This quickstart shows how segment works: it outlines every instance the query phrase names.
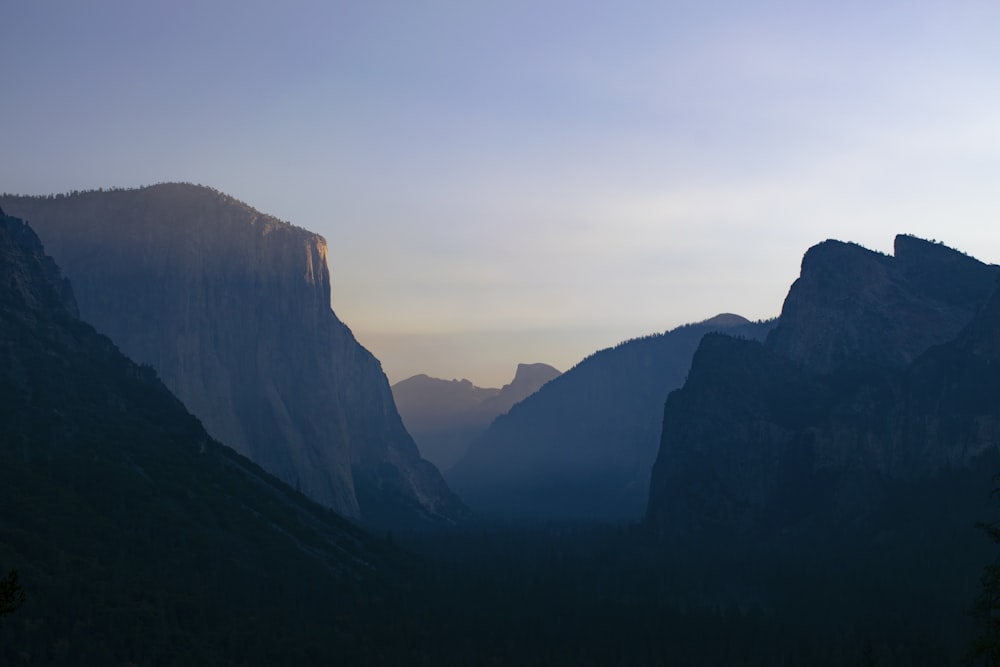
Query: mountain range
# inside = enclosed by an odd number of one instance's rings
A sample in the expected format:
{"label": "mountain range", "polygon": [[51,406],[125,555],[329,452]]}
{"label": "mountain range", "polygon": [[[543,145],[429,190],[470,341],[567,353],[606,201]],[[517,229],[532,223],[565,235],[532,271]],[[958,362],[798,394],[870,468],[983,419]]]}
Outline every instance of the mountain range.
{"label": "mountain range", "polygon": [[663,404],[669,393],[683,383],[699,340],[709,332],[726,331],[740,337],[761,338],[771,329],[772,322],[753,323],[737,315],[725,314],[694,324],[623,343],[595,353],[500,416],[469,447],[467,454],[445,475],[452,486],[473,509],[489,517],[518,521],[559,520],[639,520],[645,511],[650,474],[661,436]]}
{"label": "mountain range", "polygon": [[[788,293],[777,325],[763,343],[714,335],[705,337],[695,355],[687,382],[666,401],[660,450],[653,471],[647,521],[658,530],[682,540],[704,533],[757,540],[835,525],[868,526],[892,507],[906,506],[920,493],[925,503],[943,484],[953,495],[935,498],[939,522],[970,520],[968,506],[955,513],[962,495],[942,481],[996,470],[1000,439],[1000,298],[997,265],[988,265],[944,246],[908,236],[898,236],[894,256],[881,255],[853,244],[828,241],[811,248],[803,258],[801,274]],[[983,503],[989,488],[978,488]],[[925,530],[935,530],[930,515]]]}
{"label": "mountain range", "polygon": [[422,455],[443,470],[447,470],[463,456],[470,442],[483,432],[496,417],[509,411],[514,405],[537,391],[545,384],[561,374],[558,370],[546,364],[518,364],[513,380],[501,388],[483,388],[475,386],[468,380],[443,380],[422,374],[410,377],[391,386],[396,405],[405,426],[416,442]]}
{"label": "mountain range", "polygon": [[[0,623],[0,664],[813,664],[959,664],[970,634],[967,614],[982,568],[994,555],[973,525],[996,514],[990,495],[1000,462],[1000,269],[935,243],[900,235],[893,257],[831,240],[809,249],[776,321],[754,323],[729,314],[599,351],[498,416],[451,472],[460,492],[489,518],[518,522],[518,526],[476,525],[406,434],[379,366],[332,313],[322,240],[205,188],[172,185],[52,198],[4,198],[44,215],[90,297],[80,298],[28,224],[0,212],[0,575],[17,568],[27,602]],[[283,472],[286,482],[217,440],[169,389],[151,360],[136,365],[118,350],[115,335],[164,366],[174,383],[224,413],[216,422]],[[407,555],[329,509],[340,501],[369,527],[389,528],[436,563]],[[418,380],[428,396],[435,385],[484,404],[529,382],[478,392],[470,383]],[[320,506],[296,466],[322,465],[333,490]],[[554,370],[524,365],[517,377],[537,380]],[[110,339],[78,316],[119,327]],[[976,613],[995,628],[988,604]]]}
{"label": "mountain range", "polygon": [[[981,569],[996,555],[973,525],[997,514],[990,493],[1000,466],[1000,269],[936,243],[901,234],[890,256],[836,240],[810,247],[776,320],[756,323],[728,314],[598,351],[562,375],[544,364],[524,364],[502,390],[417,375],[390,389],[378,363],[332,312],[324,240],[207,188],[171,183],[150,188],[46,197],[3,197],[1,205],[38,219],[45,235],[0,211],[0,577],[15,567],[26,594],[24,606],[0,620],[0,664],[423,664],[958,664],[972,634],[969,615]],[[447,477],[464,499],[492,523],[477,523],[407,433],[400,412],[415,433],[479,432]],[[974,617],[994,629],[989,568]],[[418,559],[395,548],[396,540],[424,554]],[[356,522],[386,535],[375,539]]]}

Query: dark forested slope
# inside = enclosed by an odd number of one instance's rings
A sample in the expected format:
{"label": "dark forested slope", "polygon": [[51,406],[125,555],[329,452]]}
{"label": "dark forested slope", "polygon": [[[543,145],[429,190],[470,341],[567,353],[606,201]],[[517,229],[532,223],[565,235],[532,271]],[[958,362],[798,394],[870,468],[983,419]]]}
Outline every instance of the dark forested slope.
{"label": "dark forested slope", "polygon": [[647,524],[669,550],[722,559],[721,572],[739,574],[725,590],[735,597],[781,608],[811,624],[823,614],[830,633],[866,627],[873,645],[898,631],[906,647],[920,644],[919,634],[934,638],[937,649],[907,658],[897,656],[887,664],[958,664],[971,632],[967,612],[991,550],[974,524],[997,515],[991,493],[1000,464],[1000,301],[997,269],[937,244],[899,236],[894,257],[878,255],[855,245],[827,241],[806,253],[800,279],[792,286],[777,326],[764,343],[713,334],[702,339],[685,385],[671,394],[665,404],[661,444],[652,477]]}
{"label": "dark forested slope", "polygon": [[723,331],[752,338],[761,338],[771,329],[771,323],[752,323],[737,315],[721,315],[701,323],[683,326],[668,332],[631,340],[593,354],[497,419],[484,434],[472,443],[466,456],[448,474],[448,480],[473,508],[491,516],[523,520],[575,519],[628,520],[641,518],[646,505],[650,471],[655,458],[662,426],[662,409],[668,393],[683,383],[695,349],[706,332]]}
{"label": "dark forested slope", "polygon": [[78,319],[71,289],[28,226],[13,217],[0,218],[0,570],[17,569],[28,600],[0,625],[0,664],[304,664],[319,654],[342,656],[347,662],[366,660],[376,650],[391,651],[395,641],[385,636],[397,614],[393,601],[405,590],[412,564],[336,515],[300,495],[240,455],[214,441],[157,378],[152,369],[133,364],[109,340]]}

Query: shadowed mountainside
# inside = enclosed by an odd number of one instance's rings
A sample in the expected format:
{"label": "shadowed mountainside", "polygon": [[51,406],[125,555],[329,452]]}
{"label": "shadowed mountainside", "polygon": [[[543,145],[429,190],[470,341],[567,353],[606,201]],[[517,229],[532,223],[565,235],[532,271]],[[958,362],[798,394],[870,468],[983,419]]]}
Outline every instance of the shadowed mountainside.
{"label": "shadowed mountainside", "polygon": [[857,245],[829,240],[810,248],[803,258],[801,274],[788,292],[776,330],[768,338],[768,345],[773,351],[818,372],[829,372],[846,364],[866,363],[902,367],[931,346],[953,339],[990,295],[997,276],[996,268],[942,245],[901,234],[895,239],[893,256],[882,255]]}
{"label": "shadowed mountainside", "polygon": [[443,470],[447,470],[463,456],[470,442],[483,432],[496,417],[509,411],[512,406],[534,393],[549,381],[560,375],[559,371],[546,364],[518,364],[514,379],[500,389],[477,387],[468,380],[447,380],[432,378],[423,374],[411,377],[392,386],[395,402],[405,425],[417,444],[423,456]]}
{"label": "shadowed mountainside", "polygon": [[[783,441],[741,462],[753,473],[772,471],[769,455],[777,451],[783,467],[758,483],[766,492],[775,477],[800,480],[778,495],[780,516],[746,508],[746,495],[715,502],[725,530],[714,545],[688,534],[661,541],[671,526],[568,525],[395,534],[439,562],[438,567],[401,556],[212,439],[149,370],[126,360],[108,339],[77,319],[71,290],[30,230],[19,221],[0,217],[0,505],[0,570],[18,569],[28,602],[0,624],[0,664],[326,664],[680,664],[959,665],[972,628],[967,613],[979,572],[994,550],[972,525],[984,509],[998,457],[978,448],[999,430],[1000,294],[995,294],[952,341],[923,351],[906,367],[864,365],[823,375],[782,357],[756,341],[705,335],[684,389],[671,394],[667,408],[685,394],[695,415],[680,410],[705,437],[747,429],[743,445],[777,432],[836,422],[854,432],[854,445],[875,442],[883,422],[911,424],[912,460],[974,463],[935,477],[853,477],[851,494],[825,495],[830,479],[810,473],[806,460],[782,455]],[[862,500],[855,507],[831,505],[848,522],[817,522],[814,509],[829,498]],[[741,519],[754,540],[739,541],[731,519]],[[902,396],[910,408],[901,418],[885,417]],[[890,457],[877,465],[909,469],[912,461]],[[708,517],[705,507],[690,502],[685,509]]]}
{"label": "shadowed mountainside", "polygon": [[577,519],[640,519],[646,506],[650,471],[655,459],[662,426],[662,408],[668,394],[683,382],[697,344],[706,333],[719,330],[753,338],[764,338],[772,323],[752,323],[737,315],[721,315],[701,323],[683,326],[668,332],[631,340],[595,353],[495,420],[487,431],[472,443],[466,456],[447,474],[448,480],[473,509],[495,517],[520,520]]}
{"label": "shadowed mountainside", "polygon": [[167,386],[198,416],[213,435],[318,502],[372,525],[388,527],[455,523],[467,516],[467,510],[447,487],[435,467],[421,458],[395,409],[389,386],[378,362],[333,314],[324,238],[258,212],[232,198],[204,187],[185,184],[165,184],[133,190],[97,191],[54,197],[4,197],[0,205],[30,222],[74,285],[82,318],[110,336],[129,357],[155,368]]}
{"label": "shadowed mountainside", "polygon": [[721,535],[771,536],[831,522],[865,523],[894,501],[899,486],[975,468],[983,457],[995,459],[1000,443],[1000,374],[995,363],[1000,305],[996,291],[999,270],[940,245],[901,235],[896,240],[896,257],[885,257],[851,244],[828,241],[806,252],[801,275],[789,292],[778,325],[763,344],[707,335],[695,356],[687,382],[666,401],[660,450],[653,472],[648,519],[659,531],[678,536],[707,531]]}
{"label": "shadowed mountainside", "polygon": [[18,569],[28,601],[8,622],[0,623],[0,661],[4,664],[124,664],[137,659],[148,664],[246,664],[305,663],[313,651],[336,653],[349,661],[372,659],[368,649],[379,643],[393,644],[379,624],[396,612],[382,602],[390,591],[402,590],[413,564],[353,525],[302,496],[242,456],[214,441],[147,367],[135,366],[106,338],[78,319],[71,289],[28,225],[0,213],[0,480],[0,564]]}

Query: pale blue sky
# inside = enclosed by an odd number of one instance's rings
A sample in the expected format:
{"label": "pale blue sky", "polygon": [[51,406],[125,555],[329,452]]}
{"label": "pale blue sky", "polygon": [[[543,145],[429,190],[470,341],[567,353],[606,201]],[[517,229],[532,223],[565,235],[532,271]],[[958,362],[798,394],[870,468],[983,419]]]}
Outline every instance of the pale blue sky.
{"label": "pale blue sky", "polygon": [[833,237],[888,251],[897,231],[938,239],[989,262],[1000,260],[1000,2],[984,1],[916,2],[474,2],[207,2],[7,0],[0,5],[0,191],[38,193],[182,180],[210,185],[275,216],[323,234],[329,241],[335,311],[380,359],[393,382],[418,372],[496,386],[511,378],[516,362],[548,362],[564,370],[597,348],[730,310],[755,319],[776,315],[807,247]]}

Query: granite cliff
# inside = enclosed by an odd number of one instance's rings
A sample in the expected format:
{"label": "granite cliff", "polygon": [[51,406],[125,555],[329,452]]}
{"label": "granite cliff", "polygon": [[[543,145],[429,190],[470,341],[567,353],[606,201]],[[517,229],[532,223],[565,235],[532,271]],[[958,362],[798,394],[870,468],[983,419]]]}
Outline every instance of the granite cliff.
{"label": "granite cliff", "polygon": [[[994,361],[1000,332],[999,270],[943,246],[902,235],[896,239],[896,257],[881,256],[854,245],[827,241],[806,252],[801,275],[789,292],[778,323],[765,342],[741,341],[719,335],[706,336],[696,353],[687,382],[666,400],[660,448],[652,476],[647,520],[660,531],[675,536],[708,533],[757,539],[836,525],[870,525],[890,509],[933,498],[942,514],[955,509],[955,480],[994,468],[1000,446],[1000,374]],[[982,481],[981,501],[988,495],[988,482]],[[951,496],[934,496],[947,487]]]}
{"label": "granite cliff", "polygon": [[29,221],[74,284],[82,318],[106,334],[131,358],[155,368],[165,383],[205,425],[212,436],[229,445],[308,496],[346,516],[379,526],[452,523],[468,512],[446,486],[435,467],[420,457],[395,408],[389,386],[378,362],[334,314],[324,238],[268,216],[211,189],[187,184],[165,184],[133,190],[95,191],[55,197],[4,197],[0,205]]}
{"label": "granite cliff", "polygon": [[213,440],[149,367],[137,366],[91,326],[79,320],[72,290],[29,226],[0,213],[0,564],[18,570],[28,599],[11,623],[0,623],[0,664],[117,664],[139,654],[150,664],[274,664],[275,660],[305,665],[317,651],[360,665],[372,661],[373,645],[383,661],[397,631],[382,630],[398,609],[368,601],[398,592],[413,578],[411,562],[381,541],[298,493],[244,457]]}
{"label": "granite cliff", "polygon": [[618,520],[640,518],[646,506],[650,471],[655,459],[661,433],[663,404],[669,392],[682,384],[699,341],[707,332],[722,331],[752,338],[763,338],[773,323],[752,323],[737,315],[721,315],[704,322],[629,341],[595,353],[496,419],[484,434],[472,442],[465,457],[445,475],[469,506],[485,515],[517,520],[582,519]]}
{"label": "granite cliff", "polygon": [[768,345],[773,351],[818,372],[828,372],[847,364],[866,363],[902,367],[931,346],[953,339],[990,295],[997,270],[946,246],[901,234],[895,239],[893,256],[883,255],[852,244],[829,240],[810,248],[803,258],[800,277],[793,284],[784,303],[778,325],[768,338]]}
{"label": "granite cliff", "polygon": [[391,386],[397,407],[407,429],[417,443],[422,455],[443,470],[447,470],[463,456],[470,442],[482,433],[496,417],[507,412],[517,403],[539,390],[543,385],[561,374],[558,370],[546,364],[518,364],[513,381],[500,388],[484,388],[475,386],[468,380],[443,380],[422,374],[409,378]]}

